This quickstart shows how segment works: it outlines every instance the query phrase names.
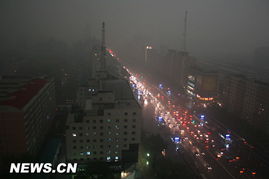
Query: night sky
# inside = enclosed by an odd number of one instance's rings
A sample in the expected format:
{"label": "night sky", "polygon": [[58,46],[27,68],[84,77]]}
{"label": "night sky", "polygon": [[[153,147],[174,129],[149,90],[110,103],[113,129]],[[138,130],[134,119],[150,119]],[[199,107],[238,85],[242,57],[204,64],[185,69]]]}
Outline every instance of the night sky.
{"label": "night sky", "polygon": [[36,42],[51,38],[58,39],[70,43],[92,36],[100,39],[101,22],[105,20],[107,27],[107,45],[121,54],[126,58],[135,56],[144,45],[150,43],[153,47],[165,49],[169,48],[178,49],[182,48],[184,17],[184,13],[187,9],[189,13],[188,20],[188,26],[187,47],[191,54],[199,58],[208,56],[216,58],[239,56],[247,56],[252,55],[255,48],[262,46],[269,46],[269,0],[159,0],[22,0],[0,0],[0,20],[1,24],[0,33],[0,43],[2,50],[15,46],[17,42],[24,41],[28,43]]}

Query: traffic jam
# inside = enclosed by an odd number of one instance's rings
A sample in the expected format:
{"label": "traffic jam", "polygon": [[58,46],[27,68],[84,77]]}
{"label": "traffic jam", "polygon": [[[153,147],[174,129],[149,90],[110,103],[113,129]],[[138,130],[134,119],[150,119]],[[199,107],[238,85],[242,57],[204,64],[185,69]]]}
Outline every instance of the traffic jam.
{"label": "traffic jam", "polygon": [[129,81],[131,86],[138,101],[145,107],[152,105],[154,109],[155,119],[158,126],[169,128],[171,135],[171,139],[175,145],[175,150],[179,152],[182,151],[191,151],[191,154],[195,162],[196,167],[200,169],[203,173],[206,172],[207,176],[214,178],[214,171],[219,174],[221,169],[232,178],[257,178],[257,171],[247,166],[242,166],[243,161],[239,154],[238,149],[239,148],[236,143],[246,143],[245,139],[233,135],[231,131],[220,127],[216,124],[212,124],[207,120],[207,116],[203,114],[194,114],[187,109],[181,106],[175,99],[177,96],[171,89],[161,84],[156,85],[148,84],[141,75],[132,73],[127,69],[130,75]]}

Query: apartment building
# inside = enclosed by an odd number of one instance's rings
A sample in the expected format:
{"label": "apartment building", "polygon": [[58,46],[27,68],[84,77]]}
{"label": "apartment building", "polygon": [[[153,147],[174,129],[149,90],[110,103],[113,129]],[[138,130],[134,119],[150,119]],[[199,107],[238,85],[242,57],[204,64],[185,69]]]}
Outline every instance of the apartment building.
{"label": "apartment building", "polygon": [[54,80],[42,77],[34,78],[10,76],[2,76],[0,79],[0,156],[15,156],[26,155],[24,154],[35,156],[39,151],[44,141],[44,139],[48,131],[53,118],[56,106],[55,97],[55,89]]}

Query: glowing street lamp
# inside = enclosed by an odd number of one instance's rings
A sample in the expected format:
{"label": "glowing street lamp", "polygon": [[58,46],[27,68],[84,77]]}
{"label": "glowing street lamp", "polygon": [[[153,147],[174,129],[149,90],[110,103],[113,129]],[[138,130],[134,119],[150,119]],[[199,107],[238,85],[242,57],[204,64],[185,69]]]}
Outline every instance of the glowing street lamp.
{"label": "glowing street lamp", "polygon": [[147,64],[148,58],[148,50],[152,50],[152,46],[148,46],[148,44],[145,48],[145,64]]}
{"label": "glowing street lamp", "polygon": [[146,46],[146,50],[147,49],[151,50],[152,48],[152,46]]}

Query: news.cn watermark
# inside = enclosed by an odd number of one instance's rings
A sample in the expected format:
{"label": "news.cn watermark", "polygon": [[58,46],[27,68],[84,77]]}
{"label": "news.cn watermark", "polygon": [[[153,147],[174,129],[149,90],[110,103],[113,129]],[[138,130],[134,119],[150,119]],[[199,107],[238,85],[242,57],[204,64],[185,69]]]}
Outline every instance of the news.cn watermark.
{"label": "news.cn watermark", "polygon": [[77,163],[60,163],[58,164],[54,167],[52,163],[11,163],[10,166],[9,173],[20,173],[25,174],[30,173],[28,174],[41,173],[55,173],[64,174],[68,173],[73,174],[71,173],[76,173],[77,169]]}

